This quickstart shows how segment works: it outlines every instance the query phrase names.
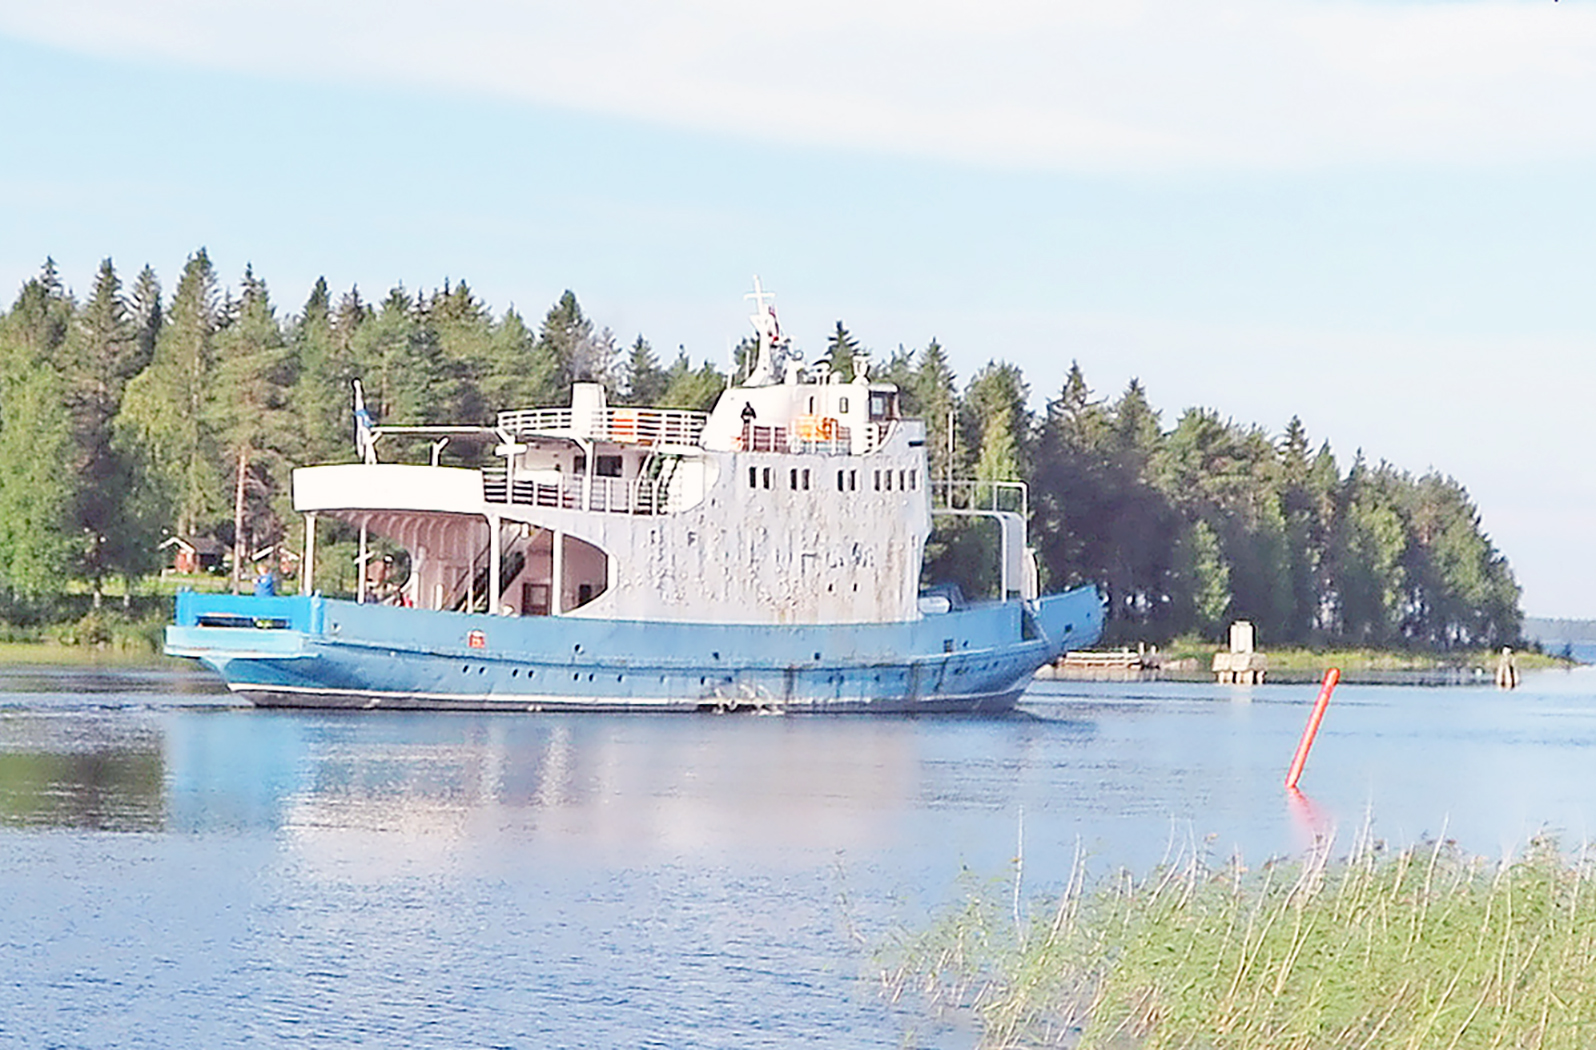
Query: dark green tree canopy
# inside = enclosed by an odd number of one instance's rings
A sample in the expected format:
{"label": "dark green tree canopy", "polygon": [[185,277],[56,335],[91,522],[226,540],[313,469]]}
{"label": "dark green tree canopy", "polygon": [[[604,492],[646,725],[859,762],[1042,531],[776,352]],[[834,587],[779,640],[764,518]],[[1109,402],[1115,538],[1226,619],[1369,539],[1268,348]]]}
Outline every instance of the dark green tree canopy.
{"label": "dark green tree canopy", "polygon": [[[497,316],[463,279],[417,294],[398,284],[376,305],[317,279],[297,313],[282,317],[252,267],[228,289],[201,248],[186,261],[169,302],[148,265],[126,287],[108,258],[79,303],[48,259],[0,318],[0,606],[42,602],[77,580],[97,595],[105,578],[148,572],[162,533],[223,536],[246,552],[290,536],[289,474],[296,464],[353,459],[351,383],[362,379],[370,412],[389,423],[491,422],[498,410],[566,404],[573,381],[603,382],[616,402],[707,410],[725,388],[729,377],[681,349],[666,366],[641,334],[621,353],[612,334],[586,316],[572,291],[562,293],[534,329],[513,307]],[[924,419],[932,492],[951,479],[1001,493],[1028,486],[1032,541],[1049,586],[1096,582],[1111,603],[1110,641],[1160,641],[1189,631],[1217,635],[1234,616],[1253,618],[1265,643],[1351,643],[1435,648],[1511,644],[1519,633],[1518,585],[1462,483],[1434,470],[1418,476],[1356,454],[1344,472],[1331,449],[1294,416],[1278,436],[1194,406],[1167,425],[1136,378],[1114,398],[1096,394],[1077,361],[1047,383],[1046,410],[1033,416],[1029,381],[1015,365],[992,359],[961,386],[943,346],[934,340],[916,353],[902,347],[872,369],[875,378],[898,384],[905,413]],[[961,580],[974,595],[989,587],[996,541],[967,520],[942,527],[926,546],[926,578]],[[840,320],[826,340],[824,362],[850,380],[862,345]],[[460,445],[446,453],[468,466],[476,454]]]}

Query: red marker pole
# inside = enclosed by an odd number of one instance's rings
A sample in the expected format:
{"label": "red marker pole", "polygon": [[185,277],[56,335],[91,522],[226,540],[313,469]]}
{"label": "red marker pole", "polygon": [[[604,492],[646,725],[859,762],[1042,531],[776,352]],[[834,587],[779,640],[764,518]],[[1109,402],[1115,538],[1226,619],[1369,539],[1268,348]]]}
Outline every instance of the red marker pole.
{"label": "red marker pole", "polygon": [[1285,780],[1285,786],[1291,790],[1295,790],[1305,765],[1310,750],[1325,713],[1332,694],[1339,680],[1339,669],[1331,668],[1326,671],[1321,689],[1296,751]]}

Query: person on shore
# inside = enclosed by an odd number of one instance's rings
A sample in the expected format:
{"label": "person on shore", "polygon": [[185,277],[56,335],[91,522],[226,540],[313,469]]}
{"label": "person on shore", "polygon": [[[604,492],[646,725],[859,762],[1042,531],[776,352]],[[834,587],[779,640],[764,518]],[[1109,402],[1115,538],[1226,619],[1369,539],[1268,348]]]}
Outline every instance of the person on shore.
{"label": "person on shore", "polygon": [[257,574],[254,584],[253,592],[255,596],[276,596],[276,578],[268,563],[262,562],[257,567]]}

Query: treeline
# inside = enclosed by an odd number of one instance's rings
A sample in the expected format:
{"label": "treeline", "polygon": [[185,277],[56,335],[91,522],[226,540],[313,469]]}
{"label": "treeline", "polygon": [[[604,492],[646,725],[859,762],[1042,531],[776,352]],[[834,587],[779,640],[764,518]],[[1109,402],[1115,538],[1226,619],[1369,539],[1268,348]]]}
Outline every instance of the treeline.
{"label": "treeline", "polygon": [[1297,417],[1277,439],[1202,408],[1187,409],[1168,430],[1136,379],[1113,401],[1095,397],[1079,367],[1073,364],[1043,415],[1032,418],[1024,378],[1011,364],[989,363],[959,395],[941,349],[934,343],[918,355],[894,355],[889,369],[929,425],[934,469],[945,472],[951,443],[954,475],[1028,480],[1032,499],[1032,541],[1051,585],[1098,584],[1110,600],[1109,642],[1161,641],[1190,633],[1217,640],[1232,619],[1252,619],[1265,643],[1451,649],[1516,643],[1520,634],[1519,588],[1507,561],[1481,530],[1478,511],[1460,482],[1434,471],[1417,477],[1385,462],[1371,466],[1360,452],[1344,472],[1326,442],[1315,449]]}
{"label": "treeline", "polygon": [[[619,402],[707,410],[729,381],[713,364],[693,364],[683,350],[666,366],[641,334],[626,346],[586,317],[567,291],[534,328],[512,308],[496,317],[462,280],[425,294],[396,287],[374,304],[353,289],[336,296],[319,280],[297,312],[279,312],[264,281],[247,269],[236,289],[224,284],[203,249],[188,260],[168,301],[149,266],[126,285],[107,259],[82,298],[70,292],[49,260],[0,320],[0,611],[10,618],[42,615],[70,588],[99,595],[113,578],[132,583],[158,569],[163,538],[213,536],[235,549],[237,565],[288,535],[292,466],[353,458],[351,381],[360,377],[372,416],[393,423],[490,422],[498,409],[565,403],[573,380],[603,381]],[[908,412],[927,419],[933,476],[1030,481],[1034,542],[1051,585],[1098,582],[1110,595],[1117,638],[1158,641],[1191,631],[1214,637],[1234,617],[1251,617],[1265,641],[1445,647],[1507,643],[1519,635],[1518,589],[1505,560],[1480,531],[1477,512],[1459,483],[1433,473],[1417,477],[1357,458],[1344,474],[1326,445],[1314,451],[1296,420],[1279,441],[1194,408],[1167,431],[1135,382],[1113,403],[1095,399],[1075,367],[1043,415],[1032,417],[1026,380],[1013,365],[993,362],[961,386],[936,342],[921,351],[890,354],[871,374],[900,383]],[[932,545],[929,570],[979,591],[992,553],[978,528],[953,528]],[[849,375],[862,349],[840,321],[825,348],[830,366]]]}

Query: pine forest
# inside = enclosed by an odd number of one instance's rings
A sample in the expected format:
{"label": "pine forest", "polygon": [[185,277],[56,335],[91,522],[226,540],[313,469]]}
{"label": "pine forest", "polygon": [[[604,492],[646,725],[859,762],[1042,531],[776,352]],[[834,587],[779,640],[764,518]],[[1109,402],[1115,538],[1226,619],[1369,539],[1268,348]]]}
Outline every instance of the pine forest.
{"label": "pine forest", "polygon": [[[534,326],[512,309],[496,316],[462,280],[425,294],[396,286],[377,302],[317,282],[297,311],[281,309],[252,270],[228,286],[202,249],[189,258],[168,297],[149,266],[127,282],[106,259],[85,295],[71,292],[49,260],[0,319],[0,617],[15,625],[69,619],[113,594],[128,602],[169,562],[171,539],[207,539],[245,564],[260,551],[300,543],[289,474],[296,465],[353,460],[351,383],[360,378],[372,416],[386,423],[490,423],[500,409],[566,404],[573,380],[602,381],[617,403],[708,410],[729,379],[712,364],[660,358],[641,334],[627,343],[586,317],[569,291]],[[1046,589],[1096,582],[1110,601],[1109,644],[1219,636],[1234,618],[1251,619],[1266,645],[1346,645],[1444,650],[1516,643],[1520,630],[1519,590],[1508,562],[1482,531],[1478,511],[1461,483],[1441,473],[1414,474],[1358,453],[1345,463],[1294,419],[1279,436],[1196,407],[1165,421],[1137,379],[1112,398],[1096,395],[1079,367],[1040,379],[1052,393],[1043,412],[1032,412],[1030,380],[1014,365],[994,360],[961,383],[937,342],[875,356],[870,375],[899,384],[906,414],[926,420],[932,477],[1028,482],[1033,544]],[[927,553],[927,582],[955,581],[975,597],[991,585],[992,541],[977,525],[939,529]],[[863,348],[839,320],[824,351],[829,366],[848,375]],[[328,557],[327,593],[353,589],[353,570]]]}

